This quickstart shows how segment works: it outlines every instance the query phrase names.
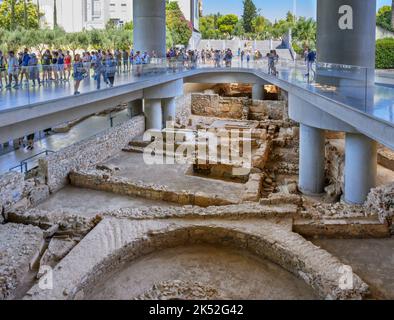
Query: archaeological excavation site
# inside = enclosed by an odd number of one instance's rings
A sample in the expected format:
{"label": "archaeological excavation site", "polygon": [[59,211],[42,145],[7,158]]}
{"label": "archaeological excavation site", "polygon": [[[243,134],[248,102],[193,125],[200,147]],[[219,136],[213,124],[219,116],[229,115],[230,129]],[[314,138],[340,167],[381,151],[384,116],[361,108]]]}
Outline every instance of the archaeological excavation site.
{"label": "archaeological excavation site", "polygon": [[[364,180],[349,181],[346,176],[363,167],[353,161],[346,145],[352,134],[342,130],[313,129],[293,117],[289,102],[293,97],[275,85],[198,83],[184,83],[182,95],[174,99],[175,118],[167,113],[157,119],[141,100],[108,108],[127,115],[123,122],[39,159],[36,165],[26,172],[11,171],[0,176],[0,300],[318,300],[369,300],[394,299],[394,243],[392,221],[394,213],[394,151],[376,143],[376,184],[363,201],[351,201]],[[69,122],[64,130],[72,134],[75,127],[89,121],[89,117]]]}

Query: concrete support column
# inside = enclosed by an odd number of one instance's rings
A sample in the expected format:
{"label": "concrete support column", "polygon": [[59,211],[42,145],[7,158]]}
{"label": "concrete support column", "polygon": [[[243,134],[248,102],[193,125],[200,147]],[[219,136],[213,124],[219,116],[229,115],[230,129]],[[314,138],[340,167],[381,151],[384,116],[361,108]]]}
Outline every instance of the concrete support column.
{"label": "concrete support column", "polygon": [[260,84],[254,84],[252,88],[252,99],[255,100],[263,100],[264,98],[264,86]]}
{"label": "concrete support column", "polygon": [[144,102],[144,110],[146,121],[146,130],[154,129],[158,130],[162,130],[162,108],[161,99],[145,99]]}
{"label": "concrete support column", "polygon": [[[330,63],[367,67],[373,76],[375,68],[376,15],[376,1],[366,0],[317,0],[317,54],[319,61]],[[371,83],[374,83],[374,79],[370,78]]]}
{"label": "concrete support column", "polygon": [[128,103],[128,114],[130,117],[130,118],[134,117],[143,113],[143,104],[141,99],[133,101],[129,102]]}
{"label": "concrete support column", "polygon": [[159,57],[165,57],[166,49],[166,21],[165,0],[135,0],[133,1],[134,45],[134,50],[143,52],[146,51],[151,54],[154,50],[158,58]]}
{"label": "concrete support column", "polygon": [[162,102],[163,112],[163,126],[166,127],[167,120],[168,121],[175,121],[176,113],[176,105],[175,98],[167,98],[162,100],[163,104]]}
{"label": "concrete support column", "polygon": [[357,66],[355,67],[343,69],[339,66],[333,66],[336,76],[333,76],[333,72],[323,65],[317,66],[317,82],[336,87],[338,93],[352,98],[354,102],[360,109],[364,110],[373,105],[374,99],[375,65],[376,17],[376,0],[317,0],[317,56],[319,61],[329,63],[343,65]]}
{"label": "concrete support column", "polygon": [[320,194],[324,192],[325,172],[325,134],[324,130],[301,124],[300,127],[300,149],[299,172],[299,187],[300,191],[306,194]]}
{"label": "concrete support column", "polygon": [[377,143],[364,135],[355,133],[347,133],[346,136],[345,159],[345,202],[352,204],[363,204],[366,200],[367,196],[372,188],[376,187],[377,167]]}

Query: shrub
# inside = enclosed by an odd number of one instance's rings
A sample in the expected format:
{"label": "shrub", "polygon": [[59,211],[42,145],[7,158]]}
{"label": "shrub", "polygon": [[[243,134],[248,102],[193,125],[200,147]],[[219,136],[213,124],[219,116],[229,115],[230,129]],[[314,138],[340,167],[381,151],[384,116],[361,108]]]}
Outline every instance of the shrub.
{"label": "shrub", "polygon": [[394,38],[386,38],[378,40],[377,39],[376,46],[376,67],[379,69],[393,69],[394,67]]}

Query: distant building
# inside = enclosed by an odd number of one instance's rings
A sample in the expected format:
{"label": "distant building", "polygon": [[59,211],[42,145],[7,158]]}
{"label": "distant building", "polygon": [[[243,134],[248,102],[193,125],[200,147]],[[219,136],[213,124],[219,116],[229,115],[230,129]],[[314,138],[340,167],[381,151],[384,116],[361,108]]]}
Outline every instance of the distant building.
{"label": "distant building", "polygon": [[[122,25],[133,20],[133,0],[56,0],[57,14],[57,24],[67,32],[76,32],[84,30],[99,29],[104,29],[107,23],[112,20],[117,25]],[[199,30],[199,18],[202,7],[202,0],[172,0],[178,2],[187,20],[191,21],[195,31]],[[42,23],[44,26],[53,27],[54,23],[54,0],[33,0],[36,4],[38,3],[43,14]]]}

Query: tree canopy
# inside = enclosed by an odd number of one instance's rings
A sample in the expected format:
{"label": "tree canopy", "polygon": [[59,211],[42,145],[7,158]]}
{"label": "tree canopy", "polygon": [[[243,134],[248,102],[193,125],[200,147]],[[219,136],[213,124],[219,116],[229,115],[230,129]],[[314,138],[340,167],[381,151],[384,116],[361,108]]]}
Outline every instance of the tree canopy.
{"label": "tree canopy", "polygon": [[[30,0],[23,1],[19,0],[4,0],[0,5],[0,29],[11,30],[16,30],[17,27],[23,27],[26,29],[39,29],[39,13],[38,7]],[[40,16],[42,16],[41,12]]]}
{"label": "tree canopy", "polygon": [[385,29],[390,31],[394,31],[394,28],[392,24],[392,7],[390,6],[384,6],[380,8],[377,14],[377,22],[376,20],[377,25]]}
{"label": "tree canopy", "polygon": [[170,34],[171,39],[174,45],[187,45],[192,35],[192,27],[190,22],[186,20],[177,2],[168,2],[166,7],[167,30]]}
{"label": "tree canopy", "polygon": [[233,34],[235,27],[238,22],[238,18],[237,15],[233,14],[229,14],[220,17],[217,22],[219,31],[222,33],[227,34],[231,36]]}
{"label": "tree canopy", "polygon": [[248,33],[253,32],[253,21],[257,16],[257,10],[255,5],[252,0],[243,0],[243,5],[244,9],[242,17],[244,26],[244,30]]}

